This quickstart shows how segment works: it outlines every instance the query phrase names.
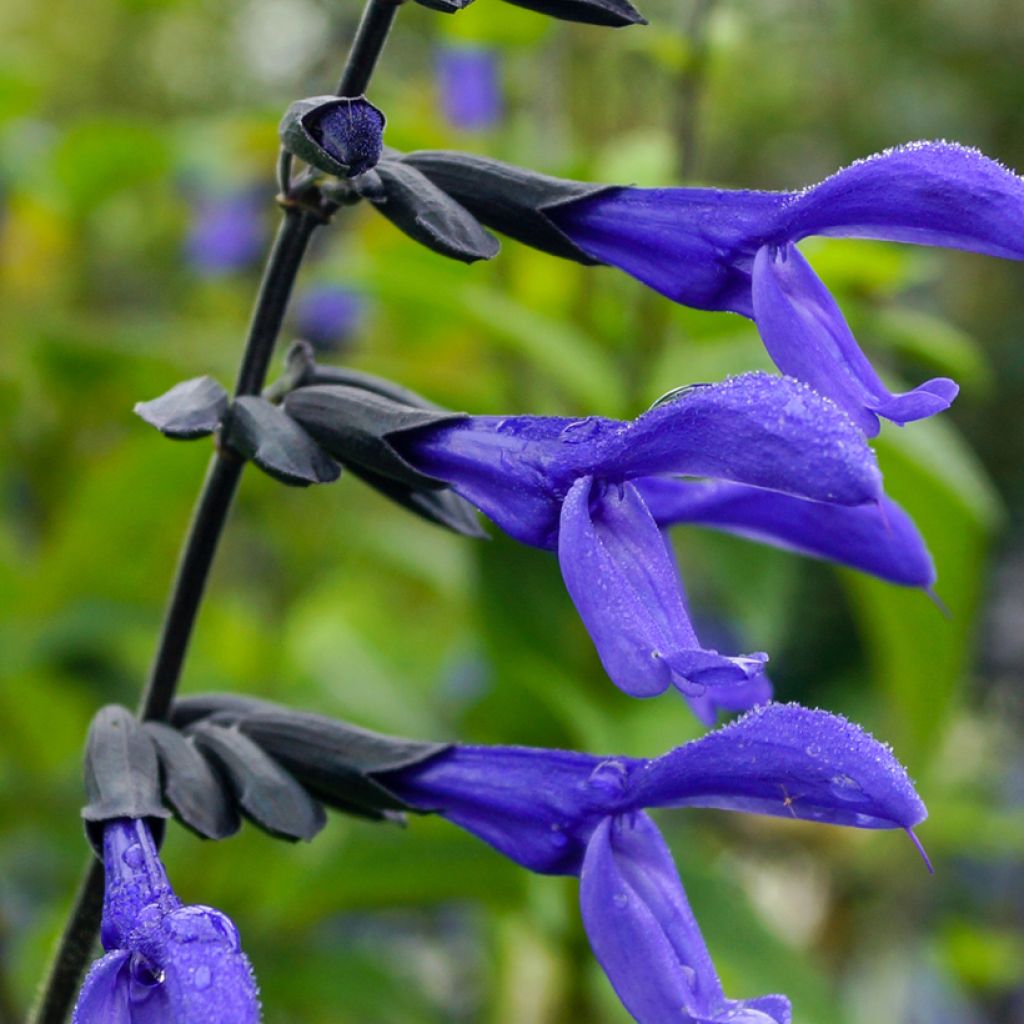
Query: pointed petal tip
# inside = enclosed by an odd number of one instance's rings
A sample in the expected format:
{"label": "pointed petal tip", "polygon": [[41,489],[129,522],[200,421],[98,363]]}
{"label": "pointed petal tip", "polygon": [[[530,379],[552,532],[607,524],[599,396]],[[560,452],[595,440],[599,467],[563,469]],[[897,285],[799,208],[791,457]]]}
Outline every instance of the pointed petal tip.
{"label": "pointed petal tip", "polygon": [[929,874],[934,876],[935,872],[934,867],[921,841],[910,826],[904,829],[923,860]]}

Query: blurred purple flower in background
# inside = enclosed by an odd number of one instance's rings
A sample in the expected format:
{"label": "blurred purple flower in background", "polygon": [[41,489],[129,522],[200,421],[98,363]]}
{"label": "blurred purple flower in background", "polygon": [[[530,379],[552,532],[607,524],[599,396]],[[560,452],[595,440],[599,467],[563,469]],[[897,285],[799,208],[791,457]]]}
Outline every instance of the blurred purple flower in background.
{"label": "blurred purple flower in background", "polygon": [[248,188],[217,195],[203,195],[194,201],[191,222],[184,246],[185,258],[192,268],[204,276],[217,276],[243,271],[255,265],[262,255],[267,243],[267,225],[265,216],[268,205],[266,190],[260,188]]}
{"label": "blurred purple flower in background", "polygon": [[107,954],[93,965],[85,981],[72,1020],[77,1024],[259,1024],[260,1011],[257,988],[249,962],[241,948],[236,928],[226,915],[210,907],[182,904],[171,888],[147,822],[141,819],[113,819],[102,826],[105,888],[101,936]]}
{"label": "blurred purple flower in background", "polygon": [[502,117],[503,109],[498,50],[490,46],[443,43],[438,48],[436,58],[438,86],[445,118],[452,127],[464,131],[482,131],[496,126]]}
{"label": "blurred purple flower in background", "polygon": [[841,717],[793,705],[773,704],[757,709],[736,722],[650,761],[525,747],[455,746],[418,765],[381,776],[381,781],[413,806],[441,814],[533,872],[579,876],[581,912],[591,946],[623,1003],[640,1024],[725,1024],[790,1024],[790,1001],[780,994],[736,1002],[726,997],[668,848],[645,808],[690,806],[755,813],[872,829],[913,829],[927,814],[906,773],[887,748]]}
{"label": "blurred purple flower in background", "polygon": [[295,300],[292,313],[293,324],[298,337],[310,343],[317,349],[323,352],[334,351],[347,346],[363,321],[366,311],[366,300],[362,295],[344,286],[326,284],[313,287],[301,293]]}

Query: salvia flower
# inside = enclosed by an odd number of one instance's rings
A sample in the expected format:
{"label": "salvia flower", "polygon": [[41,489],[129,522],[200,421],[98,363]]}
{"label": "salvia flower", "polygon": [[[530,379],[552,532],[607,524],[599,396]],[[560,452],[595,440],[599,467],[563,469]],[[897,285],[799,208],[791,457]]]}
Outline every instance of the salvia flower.
{"label": "salvia flower", "polygon": [[358,328],[365,312],[366,303],[362,295],[345,286],[325,284],[311,288],[297,296],[293,310],[293,319],[296,330],[301,338],[311,343],[317,351],[328,352],[344,347]]}
{"label": "salvia flower", "polygon": [[699,806],[873,829],[913,829],[927,814],[904,770],[886,747],[843,718],[793,705],[773,704],[754,710],[736,722],[650,761],[521,747],[456,746],[416,766],[381,776],[381,781],[413,806],[439,813],[533,872],[579,876],[582,917],[591,945],[622,1002],[640,1024],[725,1024],[787,1024],[792,1018],[788,999],[777,994],[740,1002],[726,998],[666,844],[645,808]]}
{"label": "salvia flower", "polygon": [[956,248],[1014,259],[1024,259],[1024,179],[975,150],[943,142],[922,142],[891,149],[849,166],[815,186],[796,192],[731,191],[701,188],[616,188],[547,208],[547,217],[592,259],[618,267],[675,301],[699,309],[732,311],[754,319],[770,355],[782,372],[805,381],[843,406],[870,436],[878,432],[878,416],[904,424],[947,408],[959,390],[952,380],[937,377],[904,394],[891,394],[862,352],[834,299],[796,247],[798,240],[814,235],[865,238]]}
{"label": "salvia flower", "polygon": [[[566,584],[612,681],[632,696],[654,696],[675,685],[704,720],[713,720],[716,707],[749,707],[741,689],[761,674],[765,654],[729,657],[703,647],[695,635],[674,561],[660,526],[681,522],[710,525],[833,560],[910,585],[929,586],[935,576],[925,545],[910,520],[884,496],[875,458],[855,424],[839,407],[798,381],[757,373],[684,390],[630,423],[594,417],[579,420],[549,417],[467,417],[393,436],[392,443],[414,467],[445,482],[518,541],[557,552]],[[710,481],[727,481],[728,489],[716,493]],[[703,485],[679,477],[705,478]]]}
{"label": "salvia flower", "polygon": [[213,277],[244,270],[254,265],[263,252],[267,238],[266,222],[264,214],[265,196],[257,189],[242,189],[219,195],[205,195],[196,200],[184,245],[184,255],[189,265],[202,275]]}
{"label": "salvia flower", "polygon": [[103,824],[103,856],[106,878],[101,936],[106,955],[94,964],[86,979],[74,1013],[73,1024],[254,1024],[260,1020],[258,993],[248,959],[242,951],[237,930],[225,914],[207,906],[182,904],[171,889],[146,819],[113,819]]}
{"label": "salvia flower", "polygon": [[440,47],[436,56],[438,86],[446,119],[451,126],[462,131],[482,131],[493,127],[500,121],[503,110],[498,54],[493,47],[476,45],[457,45],[445,44]]}

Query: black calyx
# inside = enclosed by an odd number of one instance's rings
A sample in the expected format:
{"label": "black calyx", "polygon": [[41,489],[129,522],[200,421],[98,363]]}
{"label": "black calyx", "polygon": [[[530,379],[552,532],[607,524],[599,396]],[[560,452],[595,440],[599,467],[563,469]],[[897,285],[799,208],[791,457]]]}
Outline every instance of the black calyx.
{"label": "black calyx", "polygon": [[445,486],[444,482],[422,472],[403,458],[390,442],[393,436],[407,431],[462,419],[462,414],[410,406],[362,388],[336,384],[318,384],[292,390],[283,402],[284,410],[335,458],[347,465],[359,467],[376,476],[382,476],[413,489],[439,489]]}
{"label": "black calyx", "polygon": [[220,384],[208,375],[179,383],[158,398],[135,404],[134,412],[143,420],[170,438],[182,440],[191,440],[210,435],[218,428],[228,409],[230,402],[228,394]]}
{"label": "black calyx", "polygon": [[224,432],[224,442],[243,457],[252,461],[269,475],[286,484],[297,486],[334,482],[340,474],[340,467],[293,418],[265,399],[257,396],[242,396],[233,403]]}
{"label": "black calyx", "polygon": [[326,816],[321,804],[311,796],[289,772],[235,727],[200,721],[191,728],[190,737],[198,749],[217,764],[229,782],[235,802],[240,811],[262,829],[278,837],[293,840],[310,840],[326,825]]}
{"label": "black calyx", "polygon": [[467,263],[493,258],[500,249],[499,241],[486,231],[468,209],[409,163],[385,159],[374,170],[353,181],[354,190],[409,237],[435,252]]}
{"label": "black calyx", "polygon": [[107,705],[94,716],[89,728],[84,761],[84,783],[88,802],[81,812],[90,841],[98,852],[102,849],[102,822],[120,818],[148,818],[155,825],[171,815],[162,803],[159,764],[155,746],[134,715],[127,709],[118,705]]}
{"label": "black calyx", "polygon": [[172,711],[172,724],[186,729],[201,750],[217,759],[230,777],[235,796],[245,814],[262,827],[280,835],[290,835],[278,813],[280,796],[284,793],[278,775],[268,776],[264,760],[302,787],[310,801],[321,802],[346,813],[375,820],[392,820],[413,809],[380,782],[379,775],[417,765],[449,749],[447,744],[411,740],[384,735],[313,713],[295,711],[266,701],[254,701],[228,694],[212,694],[178,700]]}
{"label": "black calyx", "polygon": [[538,173],[504,162],[454,151],[417,151],[402,156],[400,162],[419,171],[436,186],[455,200],[484,225],[534,248],[587,265],[597,264],[547,217],[545,210],[606,191],[613,186],[562,179]]}
{"label": "black calyx", "polygon": [[626,0],[505,0],[511,4],[559,19],[607,27],[623,27],[639,24],[647,24],[646,19]]}

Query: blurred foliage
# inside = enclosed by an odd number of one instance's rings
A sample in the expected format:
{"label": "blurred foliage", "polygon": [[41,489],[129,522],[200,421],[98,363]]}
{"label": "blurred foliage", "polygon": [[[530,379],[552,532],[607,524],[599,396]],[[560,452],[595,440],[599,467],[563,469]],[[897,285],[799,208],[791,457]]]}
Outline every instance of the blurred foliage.
{"label": "blurred foliage", "polygon": [[[79,747],[92,710],[109,700],[133,704],[149,660],[177,550],[207,460],[203,445],[171,445],[131,417],[132,404],[202,372],[230,382],[259,268],[201,275],[183,256],[199,196],[262,189],[270,235],[277,117],[293,97],[320,92],[334,79],[359,12],[353,0],[7,0],[0,12],[0,761],[0,1022],[29,1003],[83,860]],[[916,516],[937,560],[945,618],[925,597],[707,532],[679,531],[679,556],[700,613],[732,622],[748,649],[769,649],[778,696],[843,711],[897,745],[933,814],[920,831],[938,870],[931,879],[901,839],[694,811],[659,815],[731,996],[788,991],[800,1024],[1024,1021],[1024,760],[1020,747],[1024,658],[1024,429],[1022,425],[1024,298],[1020,267],[985,258],[860,242],[813,241],[814,259],[868,349],[894,380],[948,372],[965,386],[954,411],[937,422],[884,430],[878,445],[890,492]],[[952,137],[1024,166],[1024,25],[1018,0],[777,0],[645,0],[652,27],[615,32],[552,23],[496,0],[481,0],[455,19],[405,7],[371,93],[389,115],[388,142],[399,147],[459,146],[561,174],[652,184],[686,180],[742,187],[791,187],[811,182],[852,159],[914,137]],[[654,755],[698,733],[680,703],[631,701],[607,683],[549,556],[507,542],[468,543],[406,516],[354,481],[300,493],[248,472],[219,557],[186,670],[183,688],[246,690],[404,734]],[[586,945],[572,880],[531,877],[441,820],[414,820],[403,830],[335,818],[312,846],[292,848],[250,831],[214,847],[172,828],[164,856],[181,896],[220,906],[237,920],[261,982],[269,1024],[625,1021]],[[298,287],[345,282],[370,300],[364,331],[337,359],[396,379],[458,409],[635,415],[670,387],[768,365],[753,327],[738,318],[679,310],[611,270],[586,270],[508,244],[493,264],[466,269],[419,250],[369,210],[352,209],[318,239]],[[444,125],[433,80],[433,46],[454,36],[497,46],[508,113],[500,128],[472,137]]]}

